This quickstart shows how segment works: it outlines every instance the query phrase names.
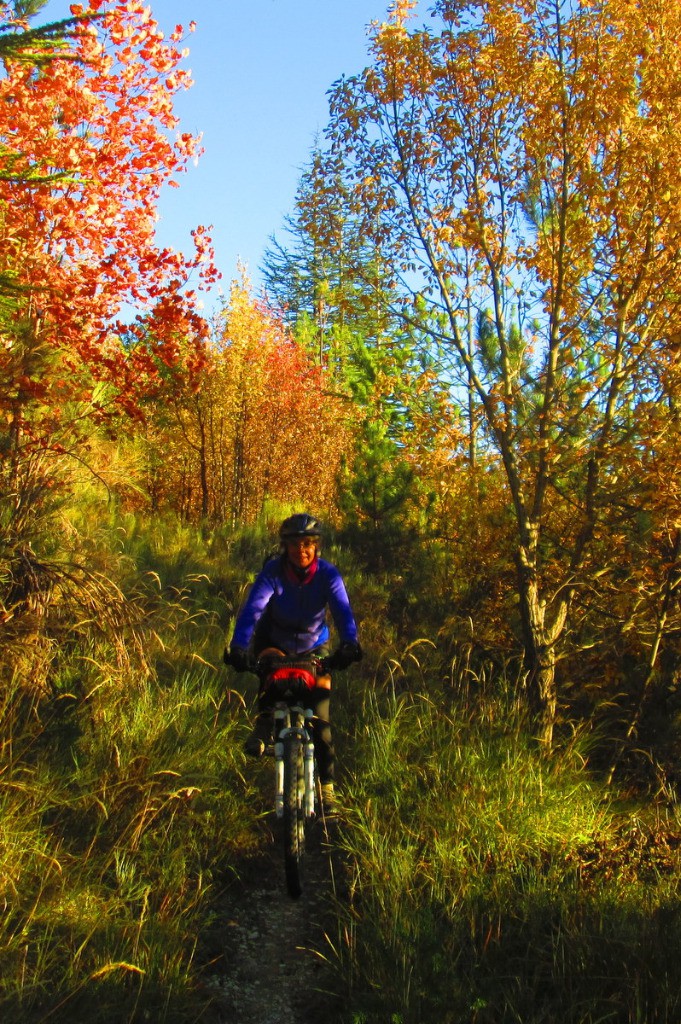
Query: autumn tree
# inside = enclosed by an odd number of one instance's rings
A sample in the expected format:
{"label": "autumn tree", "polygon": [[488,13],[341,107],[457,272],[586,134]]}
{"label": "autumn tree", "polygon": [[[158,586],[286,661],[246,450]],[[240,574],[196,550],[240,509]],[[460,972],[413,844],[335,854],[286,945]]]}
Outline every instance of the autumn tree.
{"label": "autumn tree", "polygon": [[339,82],[333,94],[330,145],[334,166],[342,158],[356,206],[403,280],[405,320],[417,320],[449,362],[441,370],[454,389],[469,387],[481,414],[481,444],[503,472],[515,526],[514,557],[530,701],[543,743],[550,746],[557,708],[556,663],[564,648],[576,596],[584,596],[594,575],[608,570],[602,534],[614,525],[608,512],[617,484],[670,424],[663,415],[643,416],[642,409],[658,409],[662,397],[661,368],[671,361],[681,325],[678,284],[681,223],[681,59],[676,42],[681,32],[681,6],[651,0],[643,5],[626,0],[437,0],[434,26],[408,30],[409,0],[397,0],[391,21],[374,30],[372,66],[359,76]]}
{"label": "autumn tree", "polygon": [[351,443],[352,429],[348,403],[334,393],[328,373],[296,342],[278,314],[262,300],[254,298],[246,274],[232,283],[227,303],[217,318],[198,376],[179,375],[173,368],[146,425],[149,473],[148,486],[160,507],[172,507],[187,519],[234,525],[255,521],[269,503],[302,504],[318,510],[332,510],[335,505],[335,483],[341,452]]}
{"label": "autumn tree", "polygon": [[74,18],[60,26],[35,30],[17,18],[6,24],[5,74],[0,79],[0,140],[1,280],[5,282],[6,333],[17,323],[32,336],[35,350],[45,347],[65,353],[67,364],[77,358],[98,377],[119,383],[117,401],[134,409],[135,381],[154,373],[154,363],[146,347],[149,331],[140,332],[139,346],[122,346],[116,321],[124,306],[150,311],[156,322],[155,344],[164,359],[171,359],[178,335],[206,336],[205,323],[196,315],[194,297],[186,288],[192,278],[196,284],[213,279],[209,239],[201,227],[194,234],[196,253],[191,259],[155,245],[155,208],[164,185],[172,185],[199,147],[195,137],[179,132],[172,105],[173,93],[190,85],[189,73],[180,67],[184,54],[178,46],[184,32],[179,25],[167,41],[142,3],[96,0],[89,7],[73,6]]}
{"label": "autumn tree", "polygon": [[[34,28],[29,21],[44,5],[36,0],[18,0],[0,5],[0,315],[0,554],[4,582],[0,617],[16,618],[21,603],[30,604],[32,587],[49,596],[65,566],[45,562],[44,550],[54,551],[55,520],[49,516],[69,489],[68,466],[90,465],[94,476],[101,470],[89,449],[95,425],[110,427],[117,412],[139,416],[141,396],[159,386],[159,365],[172,365],[182,342],[193,350],[187,362],[201,363],[207,329],[192,289],[214,279],[209,237],[200,226],[194,233],[195,253],[189,258],[157,245],[154,235],[156,207],[162,187],[173,184],[198,150],[198,139],[180,131],[173,109],[173,95],[191,83],[183,67],[182,28],[178,25],[166,40],[149,9],[136,0],[100,0],[73,6],[71,19]],[[140,320],[125,326],[119,321],[132,310],[140,312]]]}
{"label": "autumn tree", "polygon": [[263,273],[268,299],[278,307],[298,342],[328,371],[333,389],[351,404],[356,427],[354,451],[345,452],[339,499],[344,512],[346,532],[371,569],[395,565],[395,550],[401,546],[404,560],[409,541],[418,535],[415,527],[429,482],[420,487],[423,465],[414,456],[426,436],[432,436],[443,391],[432,371],[432,355],[426,351],[418,326],[407,325],[394,313],[398,297],[392,263],[385,259],[371,233],[366,231],[363,212],[357,209],[342,173],[342,163],[316,148],[299,184],[293,213],[286,221],[287,246],[274,239],[264,258]]}

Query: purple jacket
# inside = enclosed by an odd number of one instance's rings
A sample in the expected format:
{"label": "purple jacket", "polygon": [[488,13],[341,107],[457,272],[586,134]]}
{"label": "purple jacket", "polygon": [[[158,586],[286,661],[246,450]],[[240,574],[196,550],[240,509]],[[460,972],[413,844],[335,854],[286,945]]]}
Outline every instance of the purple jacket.
{"label": "purple jacket", "polygon": [[341,642],[357,643],[357,628],[343,580],[337,567],[321,558],[317,559],[303,581],[299,580],[283,558],[277,557],[268,561],[254,582],[246,600],[238,615],[231,644],[248,649],[258,625],[258,637],[266,642],[292,654],[301,654],[328,642],[329,630],[326,620],[326,609],[329,608]]}

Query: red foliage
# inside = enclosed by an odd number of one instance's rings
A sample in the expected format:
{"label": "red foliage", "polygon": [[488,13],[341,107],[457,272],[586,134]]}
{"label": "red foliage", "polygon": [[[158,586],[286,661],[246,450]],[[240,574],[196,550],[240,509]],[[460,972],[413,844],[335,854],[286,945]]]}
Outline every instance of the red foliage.
{"label": "red foliage", "polygon": [[[171,363],[179,338],[189,339],[198,359],[207,331],[193,288],[210,285],[216,278],[209,234],[200,226],[193,234],[195,252],[190,258],[155,243],[156,206],[163,186],[172,182],[200,152],[199,139],[179,131],[172,97],[191,84],[189,72],[180,66],[188,51],[177,48],[183,34],[181,25],[166,40],[147,7],[138,0],[91,0],[88,8],[74,4],[72,13],[83,18],[76,29],[71,51],[39,68],[19,59],[7,61],[0,88],[0,274],[13,282],[17,320],[40,326],[40,339],[86,365],[98,377],[112,382],[131,400],[133,382],[155,378],[157,364],[152,353]],[[128,345],[121,344],[123,328],[118,319],[130,305],[141,313],[135,326],[125,329]]]}

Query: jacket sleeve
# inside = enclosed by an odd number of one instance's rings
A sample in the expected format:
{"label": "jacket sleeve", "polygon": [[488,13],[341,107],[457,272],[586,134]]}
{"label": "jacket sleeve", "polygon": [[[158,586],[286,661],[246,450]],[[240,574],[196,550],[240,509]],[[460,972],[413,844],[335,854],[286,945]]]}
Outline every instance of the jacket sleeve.
{"label": "jacket sleeve", "polygon": [[357,643],[358,637],[357,627],[344,582],[339,571],[335,567],[329,565],[328,602],[335,626],[341,643]]}
{"label": "jacket sleeve", "polygon": [[257,576],[250,590],[245,602],[238,613],[231,644],[247,649],[252,641],[256,626],[266,609],[275,589],[275,582],[272,573],[265,568]]}

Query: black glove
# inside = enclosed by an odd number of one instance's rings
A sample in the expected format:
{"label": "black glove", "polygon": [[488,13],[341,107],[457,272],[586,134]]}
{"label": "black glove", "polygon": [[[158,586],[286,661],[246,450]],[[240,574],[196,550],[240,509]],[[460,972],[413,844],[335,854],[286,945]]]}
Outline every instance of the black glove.
{"label": "black glove", "polygon": [[341,670],[346,668],[353,663],[361,660],[363,653],[359,643],[351,642],[345,642],[334,652],[329,657],[322,660],[322,665],[325,671],[329,672],[335,669]]}
{"label": "black glove", "polygon": [[251,667],[251,658],[249,652],[245,649],[237,645],[231,644],[229,651],[225,650],[224,660],[225,664],[229,664],[238,672],[247,672]]}

